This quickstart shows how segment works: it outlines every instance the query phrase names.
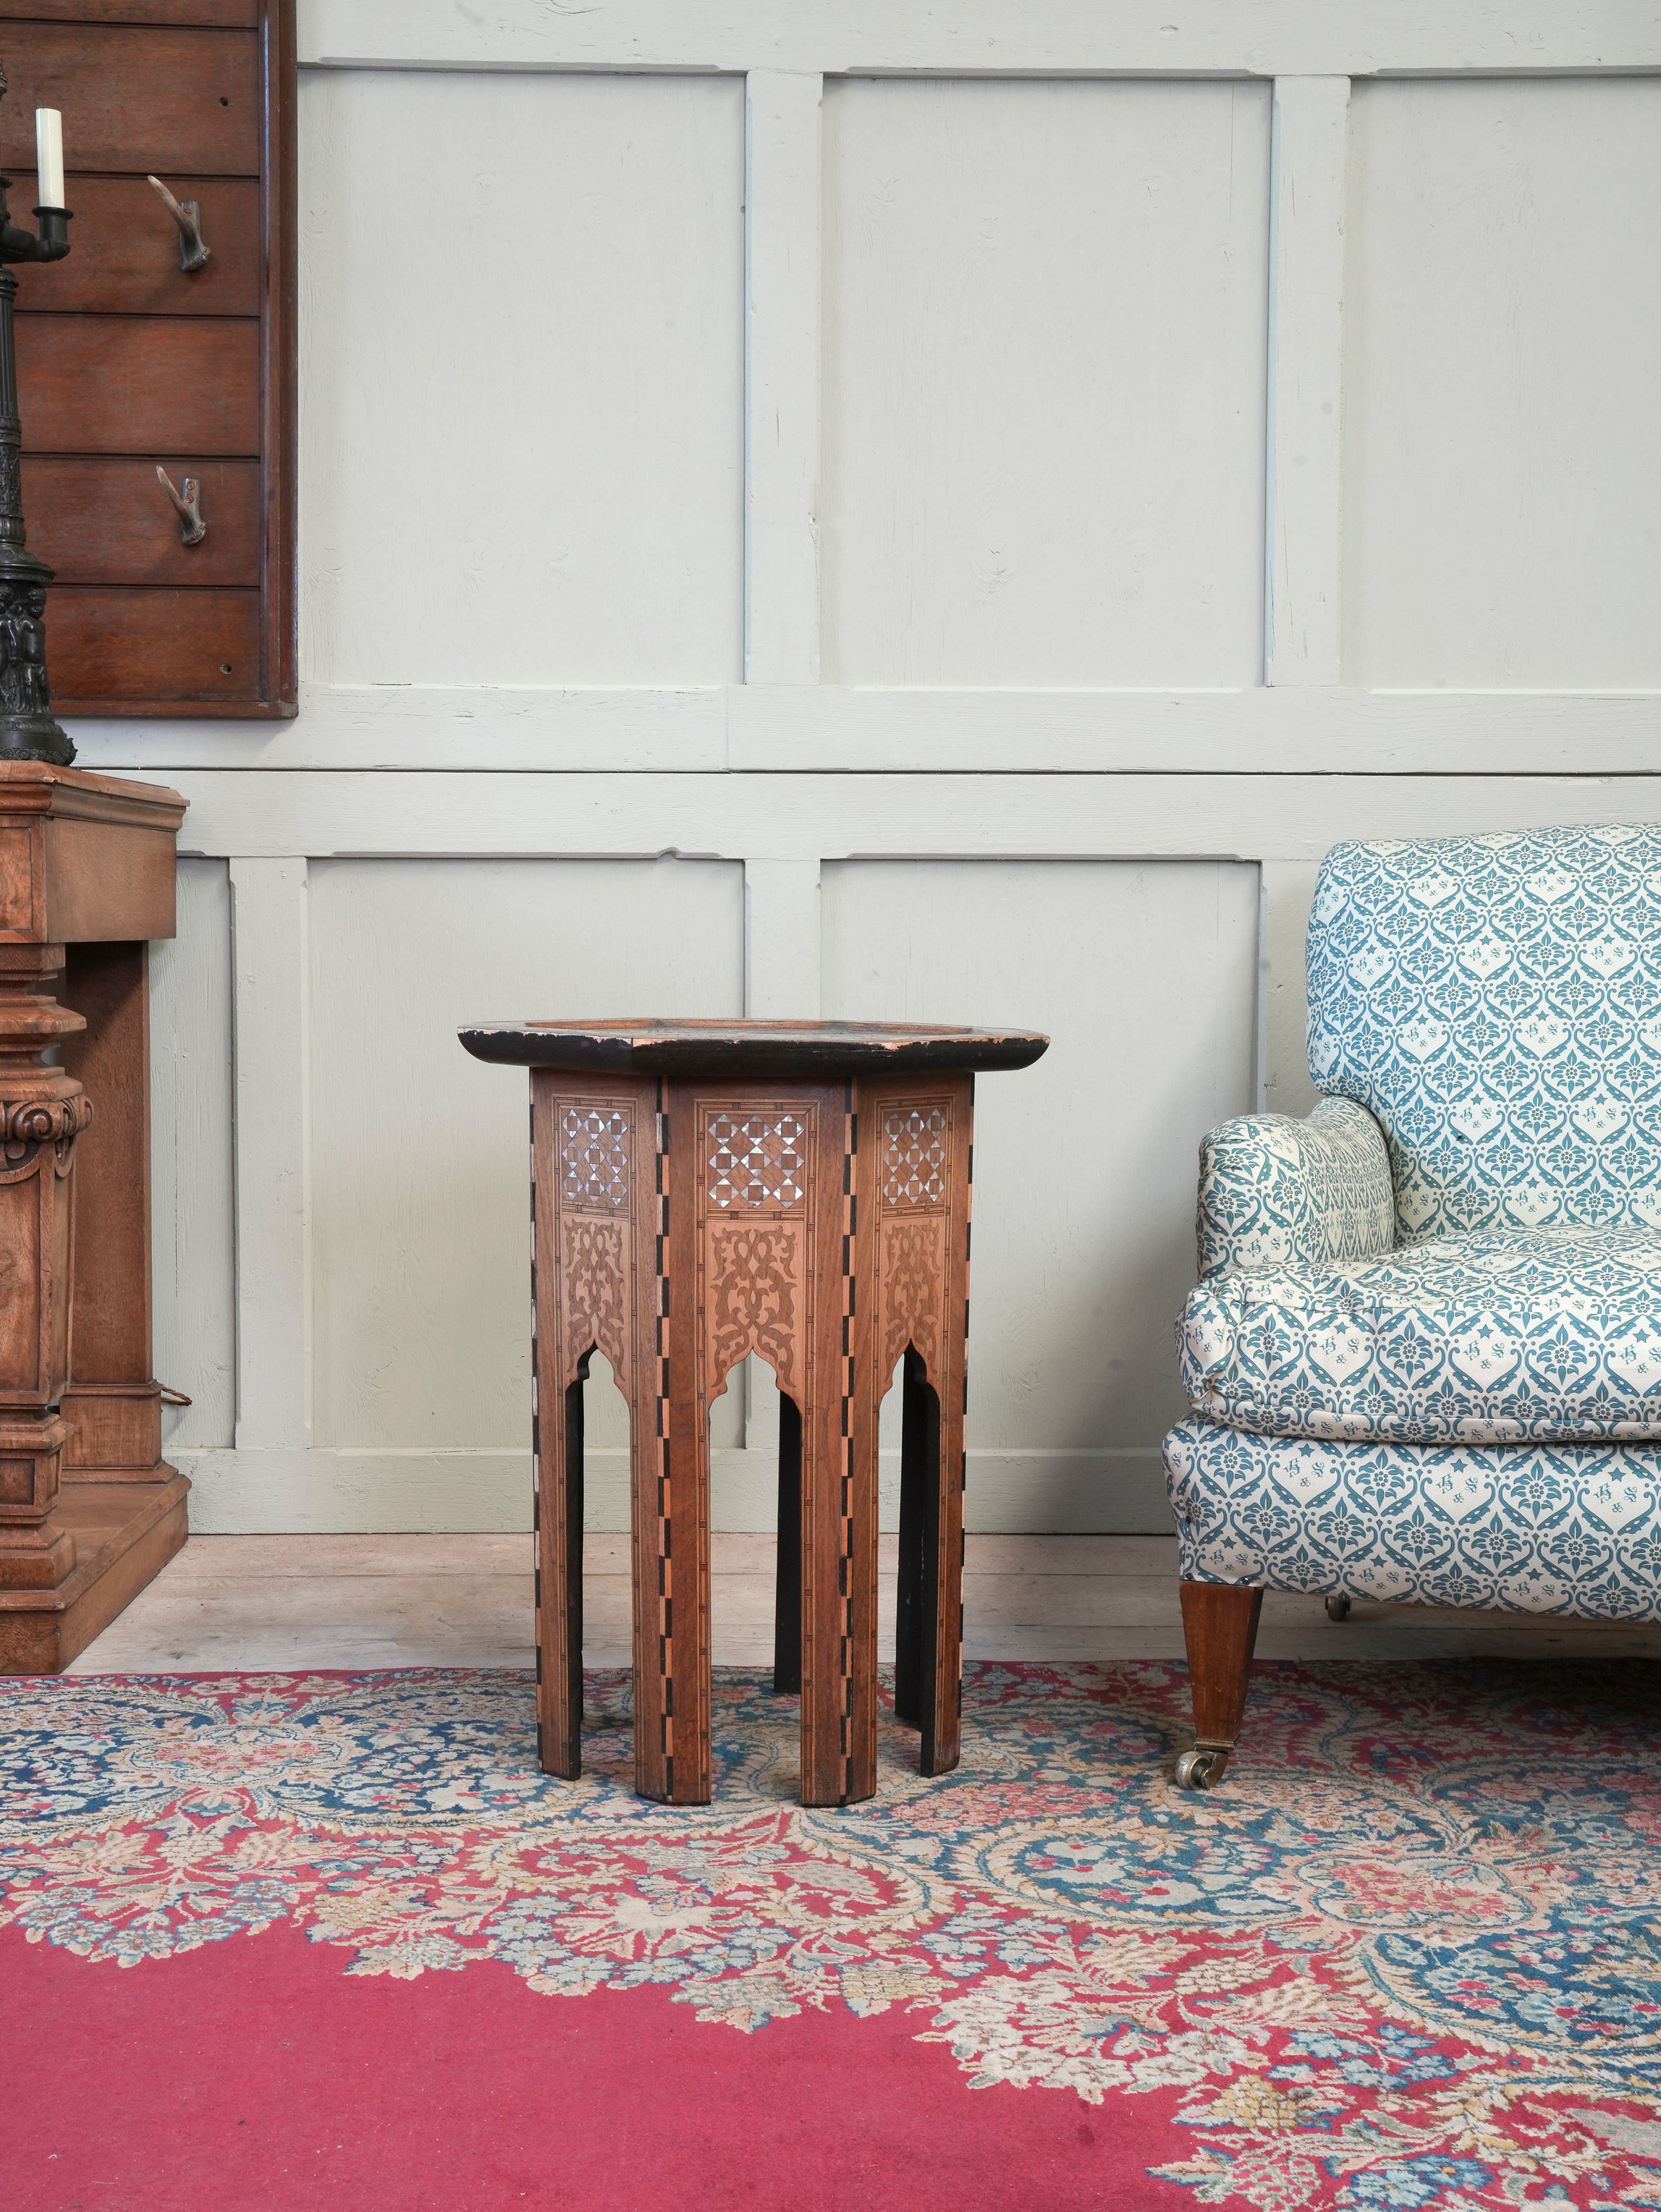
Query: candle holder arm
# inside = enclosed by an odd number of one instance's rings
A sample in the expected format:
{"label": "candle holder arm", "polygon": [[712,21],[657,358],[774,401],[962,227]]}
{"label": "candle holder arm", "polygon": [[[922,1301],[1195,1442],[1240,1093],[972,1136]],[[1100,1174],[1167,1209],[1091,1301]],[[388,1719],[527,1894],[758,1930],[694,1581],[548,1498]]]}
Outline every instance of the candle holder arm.
{"label": "candle holder arm", "polygon": [[[55,262],[66,257],[70,249],[67,228],[71,212],[64,209],[38,208],[33,210],[39,225],[38,232],[29,232],[14,224],[6,215],[0,222],[0,264]],[[4,207],[4,193],[12,180],[0,177],[0,210]]]}

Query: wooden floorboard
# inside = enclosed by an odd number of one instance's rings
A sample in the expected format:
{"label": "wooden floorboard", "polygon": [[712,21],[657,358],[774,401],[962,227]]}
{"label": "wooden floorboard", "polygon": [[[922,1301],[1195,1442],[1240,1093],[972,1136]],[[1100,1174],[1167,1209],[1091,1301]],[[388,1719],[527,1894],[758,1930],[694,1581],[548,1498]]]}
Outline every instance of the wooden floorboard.
{"label": "wooden floorboard", "polygon": [[[277,1670],[423,1666],[516,1667],[532,1664],[531,1539],[526,1535],[197,1537],[72,1664],[70,1673]],[[967,1657],[1110,1661],[1182,1656],[1174,1540],[1157,1537],[989,1536],[970,1538],[964,1579]],[[1358,1604],[1348,1623],[1330,1624],[1319,1600],[1271,1594],[1265,1601],[1258,1650],[1264,1658],[1382,1658],[1439,1656],[1661,1657],[1661,1628]],[[712,1606],[716,1664],[768,1666],[772,1657],[773,1539],[757,1535],[715,1535],[713,1544]],[[630,1663],[628,1538],[591,1534],[586,1552],[587,1662],[599,1667]],[[892,1656],[895,1542],[884,1540],[880,1612],[883,1656]]]}

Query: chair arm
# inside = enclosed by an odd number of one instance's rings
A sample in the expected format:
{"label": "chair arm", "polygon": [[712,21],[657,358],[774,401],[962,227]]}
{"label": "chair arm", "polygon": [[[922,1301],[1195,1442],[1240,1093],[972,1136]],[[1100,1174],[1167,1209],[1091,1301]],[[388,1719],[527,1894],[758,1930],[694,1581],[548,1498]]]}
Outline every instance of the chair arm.
{"label": "chair arm", "polygon": [[1323,1097],[1305,1120],[1272,1114],[1238,1117],[1218,1127],[1202,1143],[1198,1218],[1199,1267],[1202,1277],[1360,1258],[1392,1249],[1397,1240],[1389,1154],[1380,1127],[1366,1109],[1347,1098]]}

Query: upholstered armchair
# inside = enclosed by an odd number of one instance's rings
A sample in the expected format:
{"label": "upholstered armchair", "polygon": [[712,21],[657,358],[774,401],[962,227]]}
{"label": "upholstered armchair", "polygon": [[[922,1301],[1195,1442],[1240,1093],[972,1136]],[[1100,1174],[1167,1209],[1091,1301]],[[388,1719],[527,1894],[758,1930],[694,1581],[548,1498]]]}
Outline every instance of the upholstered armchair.
{"label": "upholstered armchair", "polygon": [[1321,868],[1307,945],[1310,1069],[1323,1097],[1308,1119],[1252,1115],[1222,1125],[1201,1148],[1198,1284],[1178,1322],[1180,1361],[1193,1413],[1165,1439],[1165,1467],[1176,1521],[1197,1740],[1177,1765],[1185,1788],[1217,1782],[1238,1735],[1262,1590],[1319,1593],[1339,1620],[1353,1598],[1634,1620],[1661,1620],[1661,829],[1611,827],[1335,848]]}

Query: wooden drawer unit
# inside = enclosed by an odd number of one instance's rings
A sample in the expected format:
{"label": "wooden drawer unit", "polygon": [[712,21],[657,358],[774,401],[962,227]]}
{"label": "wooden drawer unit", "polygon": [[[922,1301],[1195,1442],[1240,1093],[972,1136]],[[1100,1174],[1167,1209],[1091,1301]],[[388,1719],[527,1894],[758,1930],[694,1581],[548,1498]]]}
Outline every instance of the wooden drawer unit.
{"label": "wooden drawer unit", "polygon": [[[46,611],[53,706],[61,715],[283,716],[295,712],[295,3],[286,0],[0,0],[0,50],[10,89],[0,109],[0,155],[19,210],[35,204],[33,109],[62,110],[72,251],[64,262],[21,270],[16,347],[28,543],[58,572]],[[196,202],[210,259],[194,271],[181,266],[180,233],[149,175],[156,175],[180,203]],[[157,469],[176,486],[196,478],[205,536],[190,544]]]}

